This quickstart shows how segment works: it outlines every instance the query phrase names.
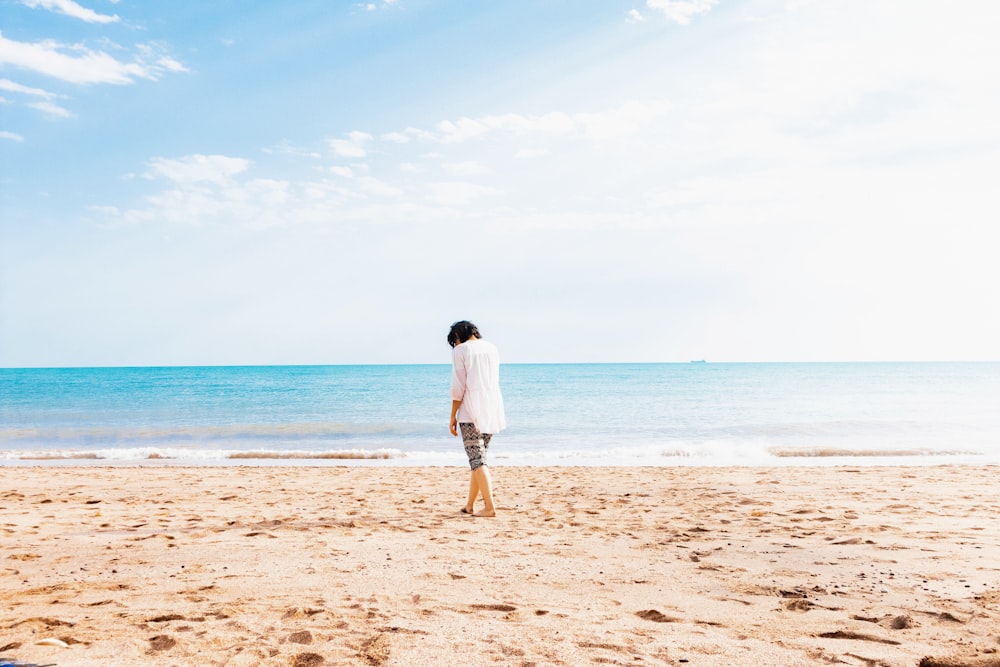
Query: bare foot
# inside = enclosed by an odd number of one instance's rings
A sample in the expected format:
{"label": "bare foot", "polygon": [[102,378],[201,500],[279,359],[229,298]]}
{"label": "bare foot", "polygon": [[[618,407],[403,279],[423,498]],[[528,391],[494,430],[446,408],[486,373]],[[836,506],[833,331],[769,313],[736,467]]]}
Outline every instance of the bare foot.
{"label": "bare foot", "polygon": [[475,511],[471,508],[464,507],[461,509],[461,513],[469,515],[473,515]]}
{"label": "bare foot", "polygon": [[475,517],[495,517],[496,515],[495,511],[489,511],[485,509],[473,515]]}

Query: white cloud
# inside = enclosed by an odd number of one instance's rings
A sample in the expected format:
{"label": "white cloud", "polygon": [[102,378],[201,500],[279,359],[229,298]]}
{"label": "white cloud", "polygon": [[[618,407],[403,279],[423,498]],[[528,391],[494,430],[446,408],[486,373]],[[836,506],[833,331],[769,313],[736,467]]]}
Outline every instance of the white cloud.
{"label": "white cloud", "polygon": [[573,116],[564,112],[552,112],[537,116],[527,116],[516,114],[507,114],[496,116],[487,116],[482,119],[483,124],[493,130],[499,130],[521,135],[534,133],[552,135],[565,135],[574,131],[576,123]]}
{"label": "white cloud", "polygon": [[171,173],[175,187],[146,197],[147,207],[124,210],[115,222],[129,224],[164,224],[201,227],[212,225],[220,225],[259,228],[298,224],[308,219],[300,209],[303,201],[316,196],[314,189],[279,179],[253,179],[241,181],[228,175],[236,169],[236,165],[222,166],[220,174],[204,173],[187,165],[171,165],[170,172],[181,171],[186,173]]}
{"label": "white cloud", "polygon": [[324,168],[328,173],[343,177],[308,181],[266,177],[250,179],[246,178],[251,162],[245,159],[225,156],[196,154],[174,159],[154,158],[148,162],[147,179],[165,178],[170,182],[166,188],[148,195],[143,206],[132,208],[106,206],[101,208],[105,226],[145,224],[160,224],[202,227],[219,225],[258,229],[273,227],[292,227],[305,224],[324,226],[338,220],[411,221],[417,207],[402,200],[405,190],[384,179],[358,173],[364,166],[333,166]]}
{"label": "white cloud", "polygon": [[[240,179],[251,163],[245,159],[214,155],[193,155],[175,159],[157,158],[148,162],[147,178],[164,177],[181,187],[154,195],[146,209],[127,213],[133,219],[195,220],[200,215],[204,223],[225,218],[255,220],[262,224],[284,224],[335,217],[356,219],[375,214],[380,220],[412,223],[448,219],[457,209],[474,216],[482,215],[476,208],[498,206],[516,212],[537,205],[550,210],[565,205],[581,211],[581,202],[607,191],[642,201],[639,181],[626,191],[611,178],[601,176],[609,163],[586,152],[609,138],[629,137],[673,107],[667,103],[655,102],[630,102],[601,112],[573,113],[558,111],[539,115],[501,114],[438,123],[438,133],[427,133],[410,127],[398,134],[409,138],[433,136],[441,150],[421,155],[420,161],[410,161],[410,144],[387,140],[371,155],[372,134],[356,130],[328,142],[336,156],[356,159],[356,163],[327,165],[322,169],[332,177],[329,181],[291,182],[286,192],[287,211],[262,209],[248,218],[242,209],[228,212],[229,208],[259,197],[238,193],[247,186]],[[531,158],[558,155],[565,161],[556,171]],[[527,138],[532,145],[516,150],[507,137]],[[495,136],[502,140],[486,146],[468,144]],[[580,187],[595,175],[602,181],[599,186]],[[266,151],[297,153],[284,144]],[[184,215],[160,209],[175,205]],[[488,178],[485,182],[467,182],[469,177]],[[441,172],[450,176],[442,181]]]}
{"label": "white cloud", "polygon": [[647,0],[647,6],[651,9],[660,11],[670,20],[681,25],[688,25],[695,16],[709,12],[718,2],[718,0]]}
{"label": "white cloud", "polygon": [[183,65],[168,57],[160,55],[162,47],[154,44],[139,45],[139,59],[135,62],[122,62],[105,52],[92,50],[82,45],[66,45],[50,40],[32,43],[20,42],[7,39],[0,32],[0,65],[11,65],[75,84],[114,84],[121,85],[133,83],[136,78],[156,80],[166,71],[183,71]]}
{"label": "white cloud", "polygon": [[167,47],[161,42],[135,44],[137,62],[149,73],[147,78],[156,79],[165,73],[184,73],[189,71],[187,67],[172,57],[166,54]]}
{"label": "white cloud", "polygon": [[392,143],[403,144],[409,143],[411,140],[410,136],[403,132],[391,132],[381,135],[380,138],[384,141]]}
{"label": "white cloud", "polygon": [[360,5],[365,11],[372,12],[391,8],[396,4],[397,0],[383,0],[380,2],[371,2]]}
{"label": "white cloud", "polygon": [[229,188],[224,192],[234,201],[240,201],[258,203],[270,208],[279,209],[289,201],[290,193],[290,185],[288,181],[276,179],[254,179],[241,186]]}
{"label": "white cloud", "polygon": [[348,139],[333,139],[328,142],[335,154],[342,157],[359,158],[367,156],[366,144],[372,140],[373,136],[365,132],[353,131],[348,133]]}
{"label": "white cloud", "polygon": [[636,9],[631,9],[628,13],[628,18],[625,20],[629,23],[641,23],[646,21],[645,17]]}
{"label": "white cloud", "polygon": [[72,118],[76,117],[76,114],[58,105],[48,101],[37,102],[29,103],[28,106],[44,113],[48,115],[63,118]]}
{"label": "white cloud", "polygon": [[52,101],[63,96],[52,93],[42,89],[25,86],[6,79],[0,79],[0,89],[35,98],[41,98],[41,101],[28,102],[26,106],[42,112],[50,116],[65,118],[72,118],[77,115]]}
{"label": "white cloud", "polygon": [[482,122],[466,118],[461,118],[456,121],[451,121],[447,120],[439,122],[436,128],[446,142],[459,142],[468,140],[483,135],[489,131],[489,127]]}
{"label": "white cloud", "polygon": [[412,127],[408,127],[404,130],[395,132],[384,133],[380,138],[384,141],[397,144],[407,144],[413,141],[429,142],[437,140],[434,133]]}
{"label": "white cloud", "polygon": [[156,60],[157,65],[164,70],[170,72],[189,72],[188,68],[174,58],[167,56],[162,56]]}
{"label": "white cloud", "polygon": [[188,184],[204,182],[220,185],[229,183],[234,176],[247,170],[251,164],[249,160],[218,155],[208,155],[196,154],[177,159],[155,158],[148,162],[151,170],[147,175],[151,177],[161,176],[180,184]]}
{"label": "white cloud", "polygon": [[423,142],[435,141],[434,133],[424,130],[412,127],[408,127],[403,131],[406,136],[412,137],[415,140]]}
{"label": "white cloud", "polygon": [[24,5],[31,8],[37,8],[39,7],[85,21],[85,22],[102,24],[115,23],[121,19],[116,15],[107,15],[99,14],[91,9],[85,8],[71,0],[21,0]]}
{"label": "white cloud", "polygon": [[9,140],[19,142],[23,142],[23,136],[16,133],[11,132],[7,131],[0,131],[0,139]]}
{"label": "white cloud", "polygon": [[436,140],[446,143],[458,143],[481,137],[495,131],[500,131],[516,134],[540,133],[554,135],[573,133],[577,128],[573,118],[563,112],[553,112],[538,116],[516,114],[490,115],[475,119],[464,117],[454,121],[446,120],[439,122],[436,126],[437,133]]}
{"label": "white cloud", "polygon": [[37,97],[41,97],[48,100],[55,99],[58,95],[38,88],[34,88],[22,85],[7,79],[0,79],[0,90],[22,94]]}

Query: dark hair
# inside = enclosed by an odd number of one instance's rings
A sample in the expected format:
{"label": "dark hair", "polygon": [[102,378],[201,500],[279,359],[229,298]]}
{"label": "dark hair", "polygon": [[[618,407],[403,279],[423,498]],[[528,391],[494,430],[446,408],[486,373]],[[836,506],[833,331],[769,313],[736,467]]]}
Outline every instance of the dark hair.
{"label": "dark hair", "polygon": [[481,338],[481,334],[475,324],[465,320],[454,323],[451,327],[447,339],[450,346],[454,348],[457,345],[465,342],[473,338]]}

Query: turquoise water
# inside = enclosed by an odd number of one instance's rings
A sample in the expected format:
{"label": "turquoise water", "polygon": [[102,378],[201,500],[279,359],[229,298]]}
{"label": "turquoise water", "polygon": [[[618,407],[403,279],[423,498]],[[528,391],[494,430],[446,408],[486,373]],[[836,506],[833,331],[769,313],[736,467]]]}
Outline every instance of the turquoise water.
{"label": "turquoise water", "polygon": [[[782,465],[1000,462],[1000,363],[808,363],[746,364],[693,363],[689,364],[600,364],[504,365],[501,376],[510,427],[494,440],[492,452],[495,465]],[[392,366],[201,367],[56,369],[0,369],[0,461],[2,465],[131,462],[242,464],[465,465],[461,445],[447,433],[449,369],[447,365]]]}

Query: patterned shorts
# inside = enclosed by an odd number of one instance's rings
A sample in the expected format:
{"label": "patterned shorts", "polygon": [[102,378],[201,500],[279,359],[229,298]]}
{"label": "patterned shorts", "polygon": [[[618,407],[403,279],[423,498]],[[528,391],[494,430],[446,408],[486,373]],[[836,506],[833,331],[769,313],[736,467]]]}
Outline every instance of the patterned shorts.
{"label": "patterned shorts", "polygon": [[491,438],[491,434],[481,434],[473,423],[460,423],[459,425],[465,450],[469,460],[471,470],[475,470],[484,465],[486,456]]}

